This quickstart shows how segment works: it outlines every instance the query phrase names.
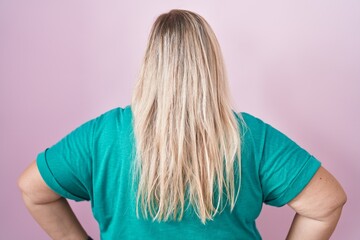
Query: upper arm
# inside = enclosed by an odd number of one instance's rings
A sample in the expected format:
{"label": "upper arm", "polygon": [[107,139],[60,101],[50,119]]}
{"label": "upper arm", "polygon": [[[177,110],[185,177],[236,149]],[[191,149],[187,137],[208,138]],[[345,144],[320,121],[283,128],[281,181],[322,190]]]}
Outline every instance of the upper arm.
{"label": "upper arm", "polygon": [[48,187],[41,176],[36,163],[35,159],[24,171],[21,175],[18,180],[18,185],[20,189],[33,203],[40,204],[54,201],[62,197],[56,193]]}
{"label": "upper arm", "polygon": [[[73,130],[56,143],[38,154],[36,159],[29,168],[27,178],[32,180],[34,186],[30,188],[29,186],[22,189],[31,189],[35,192],[39,191],[37,184],[44,184],[59,196],[77,201],[90,200],[92,195],[92,137],[94,126],[96,119],[92,119]],[[42,190],[47,189],[46,187],[41,187]]]}
{"label": "upper arm", "polygon": [[313,156],[283,133],[261,120],[246,114],[245,119],[249,127],[249,132],[247,141],[253,141],[254,157],[259,164],[259,181],[263,196],[263,202],[268,205],[280,207],[286,204],[299,194],[314,175],[321,165],[320,161]]}
{"label": "upper arm", "polygon": [[347,198],[345,193],[339,182],[335,178],[335,177],[324,168],[320,167],[313,177],[303,190],[292,200],[287,204],[292,208],[299,214],[303,216],[319,220],[321,220],[325,218],[335,210],[345,204]]}

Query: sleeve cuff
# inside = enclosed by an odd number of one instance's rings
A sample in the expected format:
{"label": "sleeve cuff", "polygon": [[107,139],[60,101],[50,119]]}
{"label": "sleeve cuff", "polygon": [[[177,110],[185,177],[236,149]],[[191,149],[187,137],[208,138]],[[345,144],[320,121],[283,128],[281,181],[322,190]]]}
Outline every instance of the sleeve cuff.
{"label": "sleeve cuff", "polygon": [[288,187],[286,191],[277,198],[266,203],[269,205],[280,207],[288,203],[289,202],[299,194],[306,186],[310,181],[320,167],[321,166],[321,162],[314,157],[310,156],[296,177]]}
{"label": "sleeve cuff", "polygon": [[48,187],[61,196],[65,198],[71,199],[77,201],[82,201],[85,199],[79,198],[79,197],[72,194],[65,190],[58,182],[55,178],[48,165],[46,158],[46,153],[47,149],[46,150],[38,154],[36,161],[39,172],[45,182],[48,186]]}

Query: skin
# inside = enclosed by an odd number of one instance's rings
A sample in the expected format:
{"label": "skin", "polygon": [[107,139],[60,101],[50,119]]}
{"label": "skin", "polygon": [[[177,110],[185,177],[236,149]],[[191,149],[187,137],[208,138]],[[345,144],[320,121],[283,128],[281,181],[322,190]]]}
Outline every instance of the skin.
{"label": "skin", "polygon": [[318,240],[329,239],[335,229],[341,214],[342,209],[347,200],[347,197],[339,182],[335,178],[335,177],[324,168],[321,166],[312,179],[299,195],[292,200],[288,204],[296,213],[286,239],[289,240],[305,239],[310,240]]}
{"label": "skin", "polygon": [[87,239],[87,234],[79,222],[66,199],[57,194],[48,187],[42,178],[36,164],[36,161],[33,161],[22,174],[18,180],[18,185],[22,193],[23,199],[27,208],[33,217],[51,238],[55,240],[61,239],[68,240],[83,240]]}
{"label": "skin", "polygon": [[[315,240],[329,239],[333,232],[337,224],[341,214],[342,209],[347,199],[345,192],[337,180],[325,168],[320,167],[318,171],[300,194],[287,204],[296,212],[296,213],[286,239],[289,240],[295,240],[300,239]],[[87,234],[77,219],[70,206],[66,200],[54,192],[46,185],[39,172],[35,161],[34,160],[18,179],[18,185],[21,191],[26,206],[33,217],[52,239],[80,240],[87,239]]]}

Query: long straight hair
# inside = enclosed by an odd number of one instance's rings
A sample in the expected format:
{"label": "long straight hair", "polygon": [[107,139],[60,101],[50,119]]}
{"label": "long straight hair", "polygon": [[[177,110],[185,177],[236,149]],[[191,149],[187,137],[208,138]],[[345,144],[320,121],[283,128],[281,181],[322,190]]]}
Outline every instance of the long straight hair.
{"label": "long straight hair", "polygon": [[186,10],[173,10],[158,17],[152,27],[138,81],[135,87],[132,99],[133,124],[136,147],[133,183],[137,182],[136,207],[136,213],[139,218],[139,206],[146,220],[149,216],[154,220],[162,221],[182,219],[186,202],[191,205],[202,223],[212,219],[221,209],[225,198],[232,212],[240,189],[240,184],[235,184],[240,176],[241,170],[240,128],[230,104],[229,93],[222,55],[218,42],[214,33],[206,20],[197,14]]}

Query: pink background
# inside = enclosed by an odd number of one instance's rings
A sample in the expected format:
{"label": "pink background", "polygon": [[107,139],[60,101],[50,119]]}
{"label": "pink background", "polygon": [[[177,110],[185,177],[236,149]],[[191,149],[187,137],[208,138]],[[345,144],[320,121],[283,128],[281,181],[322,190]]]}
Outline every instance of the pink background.
{"label": "pink background", "polygon": [[[360,2],[356,0],[308,1],[289,2],[284,0],[266,1],[202,1],[198,0],[144,1],[12,1],[0,0],[0,107],[1,111],[0,138],[0,188],[3,193],[0,202],[0,239],[48,239],[26,210],[16,185],[17,177],[39,152],[56,142],[80,124],[112,108],[129,104],[131,95],[144,50],[150,28],[156,16],[173,8],[184,8],[197,12],[206,18],[213,28],[221,44],[226,62],[235,110],[252,113],[281,130],[322,161],[323,165],[338,178],[348,193],[348,202],[332,239],[360,239],[359,215],[360,151],[359,141],[360,127]],[[265,206],[257,223],[264,239],[284,239],[290,225],[293,213],[289,207],[277,208]],[[71,203],[88,233],[99,239],[97,224],[93,219],[89,203]]]}

